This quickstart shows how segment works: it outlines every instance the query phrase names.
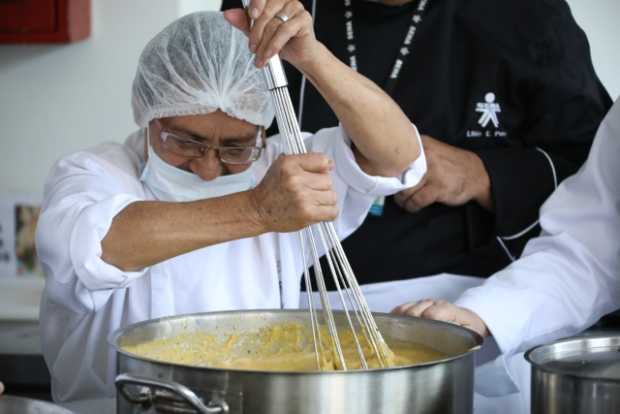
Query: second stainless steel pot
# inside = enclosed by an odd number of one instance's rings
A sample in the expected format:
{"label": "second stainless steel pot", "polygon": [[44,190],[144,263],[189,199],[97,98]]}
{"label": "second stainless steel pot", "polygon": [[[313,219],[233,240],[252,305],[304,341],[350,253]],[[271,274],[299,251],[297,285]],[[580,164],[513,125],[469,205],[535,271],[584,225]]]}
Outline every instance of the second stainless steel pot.
{"label": "second stainless steel pot", "polygon": [[[467,414],[473,411],[473,352],[481,343],[481,338],[469,330],[439,322],[375,313],[376,321],[383,334],[388,338],[427,345],[448,355],[445,359],[429,363],[397,368],[342,372],[264,372],[184,366],[145,359],[123,352],[122,346],[170,336],[183,332],[203,331],[216,334],[249,331],[271,324],[294,321],[304,324],[308,323],[307,312],[277,310],[210,313],[181,316],[149,321],[131,326],[115,334],[113,340],[118,356],[118,414],[138,413],[173,412],[278,414],[343,413],[366,414],[386,413],[395,414]],[[345,323],[343,314],[338,312],[334,314],[339,325]]]}
{"label": "second stainless steel pot", "polygon": [[532,414],[605,414],[620,413],[620,334],[612,335],[602,335],[573,338],[534,348],[526,354],[526,358],[532,365]]}

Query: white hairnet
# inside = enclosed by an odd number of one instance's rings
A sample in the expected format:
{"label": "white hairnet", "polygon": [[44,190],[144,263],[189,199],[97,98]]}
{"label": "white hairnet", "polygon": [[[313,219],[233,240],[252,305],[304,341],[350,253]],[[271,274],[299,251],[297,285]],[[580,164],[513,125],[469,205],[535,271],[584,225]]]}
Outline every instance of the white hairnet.
{"label": "white hairnet", "polygon": [[153,119],[175,116],[208,114],[219,109],[232,117],[267,127],[271,124],[274,114],[270,96],[265,83],[264,76],[253,64],[253,57],[249,50],[247,37],[228,23],[220,12],[198,12],[183,17],[173,22],[148,43],[141,55],[133,85],[132,104],[135,122],[143,128]]}

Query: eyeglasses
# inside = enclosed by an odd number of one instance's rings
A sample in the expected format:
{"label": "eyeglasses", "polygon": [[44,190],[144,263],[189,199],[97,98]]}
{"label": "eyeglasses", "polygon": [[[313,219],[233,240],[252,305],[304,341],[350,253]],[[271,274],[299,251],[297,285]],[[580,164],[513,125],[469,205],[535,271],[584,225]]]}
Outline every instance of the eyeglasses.
{"label": "eyeglasses", "polygon": [[208,150],[213,150],[217,152],[219,159],[222,163],[235,165],[248,164],[258,159],[265,145],[264,140],[264,135],[265,131],[263,127],[257,127],[254,143],[247,145],[231,145],[217,146],[204,143],[199,141],[194,137],[173,132],[167,131],[162,127],[160,134],[160,138],[164,149],[182,157],[189,158],[202,158]]}

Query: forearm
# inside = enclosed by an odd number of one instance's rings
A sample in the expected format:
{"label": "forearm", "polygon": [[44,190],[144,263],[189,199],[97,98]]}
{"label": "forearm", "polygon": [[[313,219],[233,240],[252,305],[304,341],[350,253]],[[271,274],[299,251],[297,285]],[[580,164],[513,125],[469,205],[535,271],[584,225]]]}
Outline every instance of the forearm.
{"label": "forearm", "polygon": [[124,270],[133,270],[140,269],[200,248],[224,242],[258,235],[267,231],[258,219],[248,191],[224,197],[185,203],[168,203],[152,201],[136,202],[129,205],[116,216],[108,232],[102,242],[102,260]]}
{"label": "forearm", "polygon": [[326,100],[355,144],[361,166],[371,175],[398,176],[418,157],[420,151],[415,130],[408,118],[391,98],[374,83],[345,65],[330,53],[322,44],[318,43],[313,58],[298,65],[298,69],[302,71]]}

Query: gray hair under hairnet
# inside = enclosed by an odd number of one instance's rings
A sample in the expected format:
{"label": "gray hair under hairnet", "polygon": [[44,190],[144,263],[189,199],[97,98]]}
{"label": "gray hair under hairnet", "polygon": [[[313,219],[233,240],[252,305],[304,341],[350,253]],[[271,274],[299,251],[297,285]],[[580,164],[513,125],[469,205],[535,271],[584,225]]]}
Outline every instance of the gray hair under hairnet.
{"label": "gray hair under hairnet", "polygon": [[246,36],[228,23],[220,12],[198,12],[180,18],[167,27],[148,43],[141,55],[133,85],[132,104],[135,122],[141,127],[145,127],[153,119],[175,116],[208,114],[218,109],[235,118],[267,127],[271,124],[274,114],[270,96],[262,73],[255,67]]}

